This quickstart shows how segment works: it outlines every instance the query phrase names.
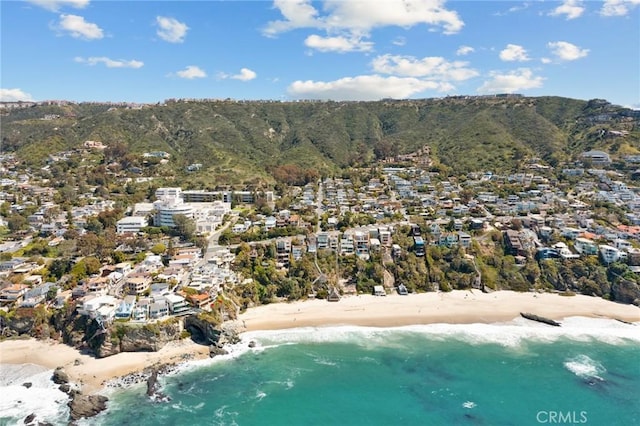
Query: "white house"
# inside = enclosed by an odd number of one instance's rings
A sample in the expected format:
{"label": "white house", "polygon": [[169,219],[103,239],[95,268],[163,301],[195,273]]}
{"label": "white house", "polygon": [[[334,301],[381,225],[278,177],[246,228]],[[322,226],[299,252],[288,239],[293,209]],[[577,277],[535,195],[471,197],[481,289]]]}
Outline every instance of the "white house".
{"label": "white house", "polygon": [[608,245],[599,245],[599,251],[602,258],[605,263],[608,264],[615,262],[625,257],[626,259],[627,253],[623,252],[612,246]]}

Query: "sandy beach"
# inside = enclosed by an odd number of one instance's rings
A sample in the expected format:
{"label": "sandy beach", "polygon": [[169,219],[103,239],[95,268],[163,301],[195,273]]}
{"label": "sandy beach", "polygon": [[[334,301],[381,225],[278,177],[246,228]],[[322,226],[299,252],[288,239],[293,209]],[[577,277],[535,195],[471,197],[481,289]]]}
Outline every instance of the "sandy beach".
{"label": "sandy beach", "polygon": [[201,359],[209,357],[209,347],[196,344],[189,340],[170,342],[158,352],[127,352],[104,358],[97,359],[89,355],[82,354],[77,350],[67,345],[58,343],[54,341],[40,341],[33,339],[20,339],[0,342],[0,364],[37,364],[52,369],[62,366],[68,374],[72,382],[81,384],[84,393],[92,393],[102,389],[107,381],[143,370],[158,363],[179,363],[187,357],[191,359]]}
{"label": "sandy beach", "polygon": [[568,296],[546,293],[521,293],[509,291],[502,291],[491,293],[483,293],[479,291],[455,291],[448,293],[433,293],[411,294],[403,296],[395,294],[384,297],[369,295],[344,297],[338,302],[328,302],[324,300],[314,300],[266,305],[250,309],[238,317],[245,331],[270,330],[312,326],[347,325],[389,327],[418,324],[443,323],[490,323],[508,321],[520,316],[520,312],[527,312],[557,320],[572,316],[612,318],[632,322],[640,321],[640,307],[616,303],[599,298],[581,295]]}
{"label": "sandy beach", "polygon": [[[418,324],[443,323],[489,323],[509,321],[520,316],[520,312],[528,312],[557,320],[572,316],[611,318],[631,322],[640,322],[640,307],[620,304],[589,296],[562,296],[555,294],[519,293],[508,291],[485,293],[478,291],[454,291],[449,293],[427,293],[402,296],[394,294],[383,297],[368,295],[344,297],[338,302],[328,302],[324,300],[312,300],[289,303],[278,303],[252,308],[240,315],[235,323],[241,331],[271,330],[315,326],[347,325],[389,327]],[[95,392],[102,388],[106,381],[142,370],[157,363],[179,363],[187,358],[200,360],[209,356],[208,347],[196,344],[188,340],[169,343],[159,352],[124,353],[101,359],[82,354],[73,348],[53,341],[43,342],[32,339],[0,341],[0,363],[7,364],[33,363],[52,369],[63,366],[73,382],[81,384],[85,392]]]}

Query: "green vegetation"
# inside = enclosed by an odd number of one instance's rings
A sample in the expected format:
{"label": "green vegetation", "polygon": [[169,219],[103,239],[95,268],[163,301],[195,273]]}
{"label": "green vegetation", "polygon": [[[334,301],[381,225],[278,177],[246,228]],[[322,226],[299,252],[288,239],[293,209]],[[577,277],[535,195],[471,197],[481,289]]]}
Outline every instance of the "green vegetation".
{"label": "green vegetation", "polygon": [[[80,147],[85,140],[98,140],[109,146],[103,156],[105,166],[115,159],[123,170],[138,166],[148,175],[177,177],[189,185],[213,189],[223,182],[228,185],[251,184],[257,187],[267,183],[299,184],[315,180],[318,176],[334,174],[344,167],[369,164],[374,159],[412,151],[429,144],[437,167],[461,172],[475,170],[510,171],[521,165],[522,161],[535,156],[554,164],[563,159],[574,158],[582,150],[601,148],[620,153],[637,153],[640,133],[630,119],[631,111],[599,100],[583,101],[556,97],[520,98],[454,98],[368,102],[290,102],[180,101],[134,110],[98,105],[77,104],[60,107],[50,106],[11,110],[3,119],[1,134],[4,150],[15,151],[27,164],[40,164],[53,152]],[[113,191],[137,192],[137,186],[113,188],[107,173],[92,173],[91,182]],[[144,151],[165,151],[171,155],[169,164],[143,157]],[[614,123],[617,129],[630,132],[623,138],[606,138],[601,133]],[[184,170],[191,163],[202,163],[203,167],[199,172],[189,173]],[[40,120],[45,114],[59,114],[60,120]],[[11,226],[20,228],[24,225],[18,219],[11,222]],[[609,117],[605,125],[598,119],[603,116]]]}

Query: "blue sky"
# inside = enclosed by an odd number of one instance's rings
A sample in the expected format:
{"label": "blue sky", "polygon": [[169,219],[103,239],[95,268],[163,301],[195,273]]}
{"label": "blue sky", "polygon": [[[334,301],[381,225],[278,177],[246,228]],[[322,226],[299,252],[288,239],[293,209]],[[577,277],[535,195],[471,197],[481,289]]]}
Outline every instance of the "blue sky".
{"label": "blue sky", "polygon": [[386,98],[420,98],[501,93],[520,93],[530,96],[556,95],[581,99],[602,98],[619,105],[640,108],[640,0],[583,1],[579,0],[521,2],[503,1],[382,0],[331,0],[316,2],[304,0],[208,1],[4,0],[0,3],[1,37],[0,98],[5,101],[26,100],[118,101],[153,103],[171,98],[296,99],[371,100]]}

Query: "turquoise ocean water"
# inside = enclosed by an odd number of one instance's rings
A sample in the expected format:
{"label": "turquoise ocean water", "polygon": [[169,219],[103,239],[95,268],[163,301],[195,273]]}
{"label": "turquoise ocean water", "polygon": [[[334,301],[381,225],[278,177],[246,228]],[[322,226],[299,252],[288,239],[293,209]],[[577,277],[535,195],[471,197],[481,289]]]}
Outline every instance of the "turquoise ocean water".
{"label": "turquoise ocean water", "polygon": [[[562,328],[555,328],[518,319],[506,324],[435,325],[394,328],[341,327],[300,329],[246,334],[232,355],[185,365],[179,372],[163,378],[163,392],[171,397],[171,402],[159,403],[148,400],[142,386],[112,392],[109,411],[96,418],[79,423],[87,425],[411,425],[527,425],[549,424],[640,425],[640,324],[628,325],[616,321],[573,317],[565,320]],[[257,343],[256,349],[248,349],[250,339]]]}

